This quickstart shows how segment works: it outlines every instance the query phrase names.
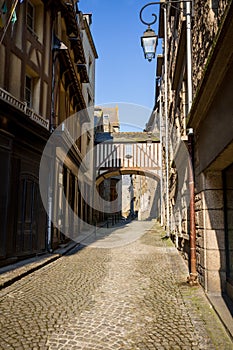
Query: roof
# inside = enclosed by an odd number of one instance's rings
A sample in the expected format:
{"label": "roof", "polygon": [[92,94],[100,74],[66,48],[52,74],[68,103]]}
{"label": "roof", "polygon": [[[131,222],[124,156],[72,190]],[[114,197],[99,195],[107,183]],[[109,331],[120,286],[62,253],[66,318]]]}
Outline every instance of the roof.
{"label": "roof", "polygon": [[155,134],[147,132],[114,132],[112,133],[102,132],[100,133],[96,133],[95,141],[96,143],[107,142],[124,143],[151,142],[159,142],[159,139]]}

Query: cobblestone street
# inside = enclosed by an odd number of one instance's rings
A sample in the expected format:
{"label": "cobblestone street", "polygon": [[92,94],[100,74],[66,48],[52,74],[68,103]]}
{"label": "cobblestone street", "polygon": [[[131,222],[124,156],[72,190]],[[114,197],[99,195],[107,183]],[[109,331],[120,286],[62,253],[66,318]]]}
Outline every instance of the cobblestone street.
{"label": "cobblestone street", "polygon": [[[142,237],[133,242],[114,248],[98,248],[93,245],[79,246],[66,255],[23,278],[1,291],[1,318],[0,349],[36,349],[62,349],[111,350],[188,349],[224,350],[233,349],[233,345],[224,328],[207,300],[201,287],[190,287],[186,282],[188,271],[184,261],[169,240],[163,240],[164,233],[155,222],[152,228],[147,229]],[[138,228],[143,231],[143,222],[137,222]]]}

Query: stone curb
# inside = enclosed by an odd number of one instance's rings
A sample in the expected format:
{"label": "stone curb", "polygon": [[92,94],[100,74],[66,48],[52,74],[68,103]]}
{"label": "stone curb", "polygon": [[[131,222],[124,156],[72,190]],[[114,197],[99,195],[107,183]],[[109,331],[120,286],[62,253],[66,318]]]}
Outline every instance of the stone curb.
{"label": "stone curb", "polygon": [[209,302],[212,306],[219,319],[220,319],[223,325],[226,329],[233,342],[233,317],[232,319],[233,311],[233,304],[229,299],[229,304],[227,308],[226,303],[224,299],[221,295],[212,295],[208,293],[205,293],[206,296]]}
{"label": "stone curb", "polygon": [[[46,253],[42,255],[31,258],[26,259],[4,267],[0,268],[0,290],[1,290],[11,285],[15,282],[35,271],[56,260],[66,254],[71,250],[77,246],[81,244],[81,242],[76,242],[72,241],[67,244],[64,244],[64,246],[57,249],[51,253]],[[98,230],[104,226],[107,222],[103,222],[101,226],[96,229]]]}
{"label": "stone curb", "polygon": [[57,249],[52,254],[47,253],[38,257],[38,256],[29,259],[23,260],[14,264],[6,266],[7,267],[0,268],[0,290],[7,287],[11,285],[15,282],[35,271],[51,263],[66,254],[79,244],[75,242],[70,242],[70,243],[61,248]]}

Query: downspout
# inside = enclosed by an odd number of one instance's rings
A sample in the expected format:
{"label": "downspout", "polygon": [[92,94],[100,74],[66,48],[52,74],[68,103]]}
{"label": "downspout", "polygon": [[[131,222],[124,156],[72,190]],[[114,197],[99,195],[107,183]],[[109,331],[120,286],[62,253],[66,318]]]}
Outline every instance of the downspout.
{"label": "downspout", "polygon": [[187,78],[188,106],[188,113],[190,112],[192,104],[192,94],[193,96],[192,89],[192,48],[191,29],[191,1],[190,1],[186,3],[186,26],[187,46]]}
{"label": "downspout", "polygon": [[56,81],[55,79],[56,69],[55,69],[58,52],[59,48],[57,47],[56,46],[55,41],[54,24],[53,22],[52,29],[52,41],[51,45],[52,59],[52,77],[51,96],[51,103],[50,122],[50,132],[52,133],[57,126],[56,123],[57,125],[55,118],[55,89]]}
{"label": "downspout", "polygon": [[52,160],[51,163],[49,178],[48,191],[48,208],[47,227],[47,250],[50,252],[52,252],[52,216],[53,198],[53,172],[54,164]]}
{"label": "downspout", "polygon": [[170,238],[170,228],[169,207],[169,155],[168,130],[168,78],[167,67],[168,63],[167,58],[167,11],[166,6],[163,7],[164,15],[164,80],[165,80],[164,84],[164,88],[165,106],[164,105],[165,111],[165,139],[166,161],[166,236]]}
{"label": "downspout", "polygon": [[[189,263],[190,269],[189,275],[187,279],[191,285],[197,284],[197,268],[196,245],[196,234],[195,211],[195,194],[194,171],[194,134],[193,129],[189,129],[188,134],[189,168],[188,170],[189,176],[190,204],[190,265]],[[192,49],[191,26],[191,1],[186,3],[186,24],[187,46],[187,77],[188,99],[188,113],[190,112],[192,105]]]}
{"label": "downspout", "polygon": [[197,271],[196,264],[197,266],[196,251],[196,236],[195,213],[195,195],[194,172],[194,136],[193,129],[189,129],[188,132],[188,140],[189,162],[189,179],[190,201],[190,265],[189,263],[190,268],[190,272],[188,277],[187,280],[191,285],[197,284]]}
{"label": "downspout", "polygon": [[[53,227],[52,223],[53,201],[53,187],[54,167],[55,165],[53,159],[56,159],[56,154],[53,154],[54,148],[53,146],[52,150],[52,154],[49,154],[49,157],[52,157],[52,159],[49,159],[50,169],[49,175],[48,180],[49,178],[48,187],[48,204],[47,231],[47,250],[52,253],[52,229]],[[56,52],[54,49],[54,24],[53,22],[52,29],[52,43],[51,47],[52,57],[52,71],[51,102],[50,123],[49,128],[50,126],[50,132],[51,134],[54,130],[54,121],[55,101],[54,97],[55,83],[55,68]]]}
{"label": "downspout", "polygon": [[160,208],[160,222],[162,228],[164,224],[164,216],[163,205],[164,207],[163,198],[163,164],[162,159],[163,155],[162,138],[162,102],[161,81],[161,77],[160,79],[160,83],[159,102],[159,110],[160,128],[160,163],[160,195],[161,199]]}

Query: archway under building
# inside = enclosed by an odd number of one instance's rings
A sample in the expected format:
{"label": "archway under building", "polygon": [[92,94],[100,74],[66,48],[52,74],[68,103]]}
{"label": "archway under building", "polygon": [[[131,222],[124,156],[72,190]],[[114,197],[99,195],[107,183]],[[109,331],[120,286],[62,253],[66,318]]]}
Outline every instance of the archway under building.
{"label": "archway under building", "polygon": [[103,221],[109,219],[112,223],[116,223],[120,219],[131,219],[146,220],[155,219],[160,220],[161,216],[162,207],[161,194],[160,177],[156,171],[156,173],[151,170],[144,169],[135,167],[136,168],[112,168],[97,176],[96,181],[97,191],[102,198],[110,202],[117,199],[119,204],[120,200],[121,211],[114,214],[107,214],[103,213],[101,217]]}

